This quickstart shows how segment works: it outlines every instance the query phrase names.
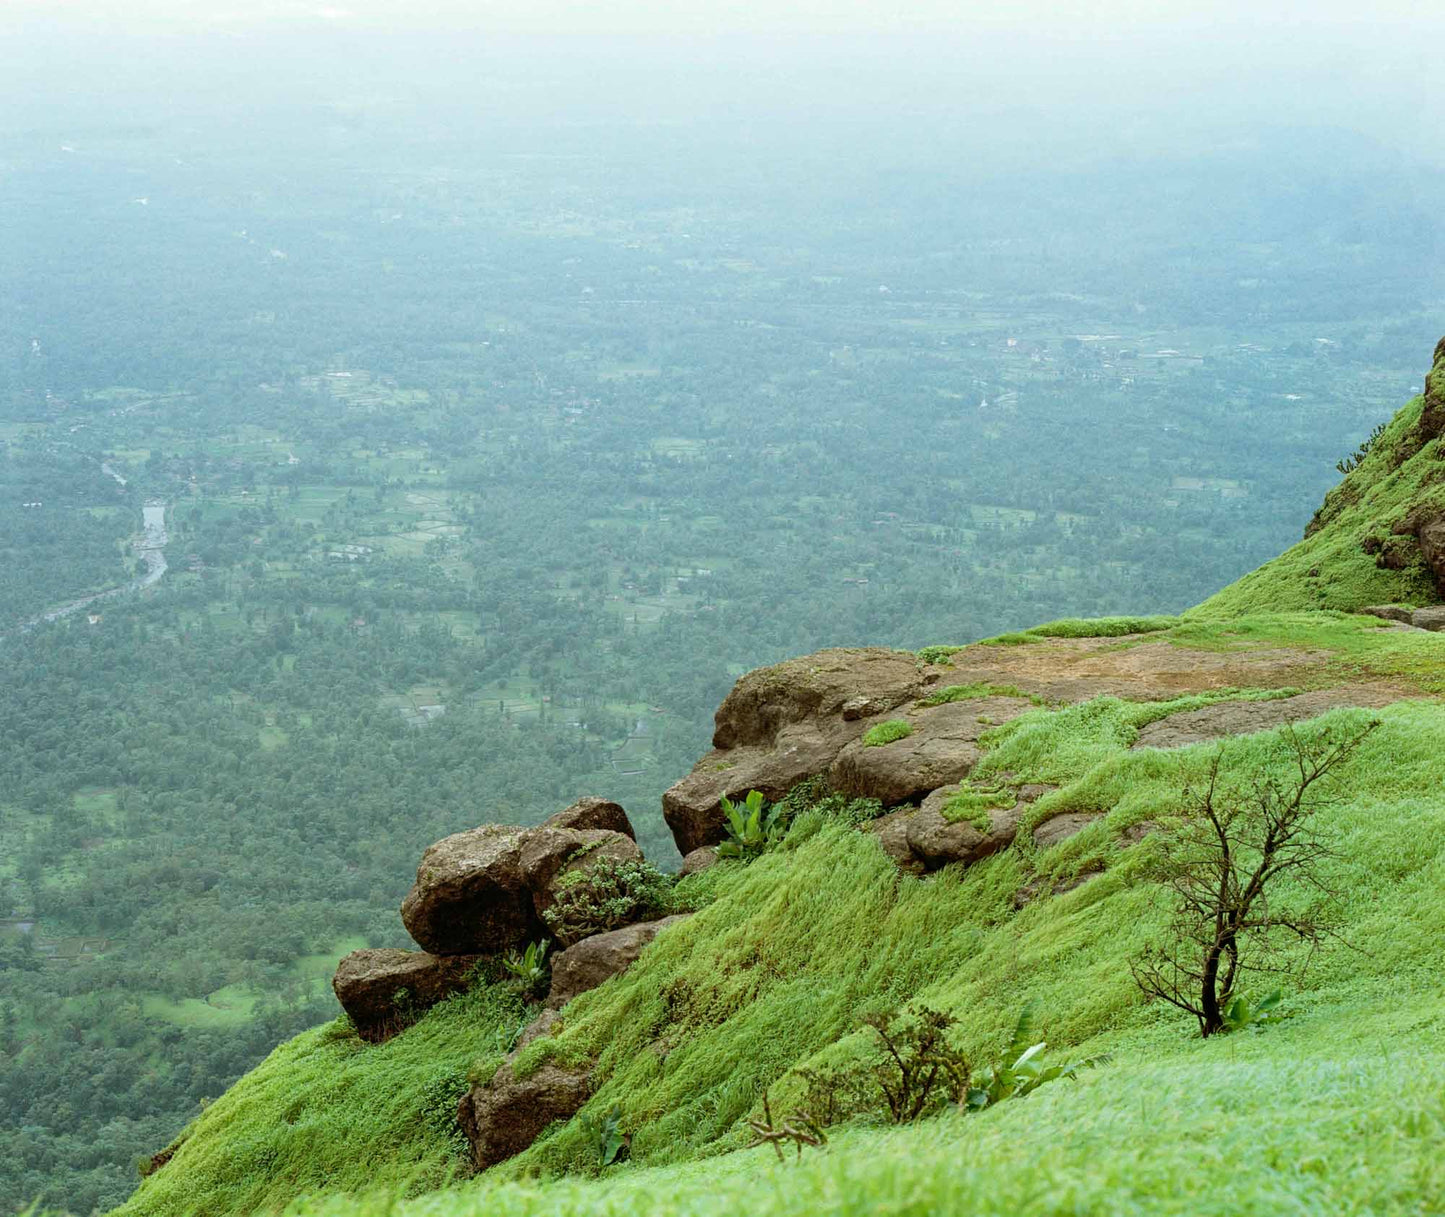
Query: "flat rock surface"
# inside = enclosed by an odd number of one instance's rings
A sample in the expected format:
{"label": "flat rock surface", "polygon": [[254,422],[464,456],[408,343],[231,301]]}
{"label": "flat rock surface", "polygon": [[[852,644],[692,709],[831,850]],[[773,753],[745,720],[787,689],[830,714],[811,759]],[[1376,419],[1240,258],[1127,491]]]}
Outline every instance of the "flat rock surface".
{"label": "flat rock surface", "polygon": [[[987,697],[910,710],[891,716],[908,722],[913,729],[909,736],[883,745],[869,745],[861,738],[842,749],[828,771],[830,784],[838,791],[856,797],[879,798],[886,807],[923,796],[929,792],[967,776],[982,754],[977,742],[983,733],[1033,707],[1025,698]],[[870,721],[870,726],[888,719],[880,718]]]}
{"label": "flat rock surface", "polygon": [[1400,699],[1402,693],[1392,686],[1381,684],[1361,684],[1314,691],[1291,697],[1262,701],[1226,701],[1196,710],[1181,712],[1156,721],[1142,728],[1132,747],[1170,748],[1270,729],[1288,723],[1306,720],[1341,706],[1376,708]]}

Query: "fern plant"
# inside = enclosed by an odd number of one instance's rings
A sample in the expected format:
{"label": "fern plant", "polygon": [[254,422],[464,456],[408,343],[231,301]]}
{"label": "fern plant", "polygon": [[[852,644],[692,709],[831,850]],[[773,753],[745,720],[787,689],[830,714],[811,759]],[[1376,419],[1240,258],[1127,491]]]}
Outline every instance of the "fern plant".
{"label": "fern plant", "polygon": [[629,1137],[620,1130],[621,1116],[620,1106],[614,1104],[600,1121],[591,1116],[583,1116],[580,1122],[592,1140],[597,1156],[596,1162],[600,1170],[626,1158]]}
{"label": "fern plant", "polygon": [[742,803],[735,803],[725,796],[721,799],[725,829],[729,837],[718,846],[718,858],[735,858],[748,862],[759,856],[780,840],[786,829],[784,817],[769,814],[770,809],[761,792],[752,789]]}
{"label": "fern plant", "polygon": [[544,940],[527,944],[524,952],[519,953],[513,948],[502,960],[503,967],[514,981],[526,991],[537,991],[543,986],[547,978],[546,958],[549,944]]}
{"label": "fern plant", "polygon": [[1033,1007],[1031,1002],[1021,1013],[1003,1061],[983,1069],[974,1077],[968,1091],[965,1103],[968,1110],[979,1110],[1010,1098],[1025,1096],[1045,1084],[1061,1077],[1076,1079],[1079,1069],[1100,1067],[1112,1058],[1106,1054],[1044,1067],[1040,1059],[1047,1047],[1046,1041],[1031,1042],[1034,1030]]}
{"label": "fern plant", "polygon": [[1287,1016],[1277,1009],[1284,997],[1281,989],[1276,989],[1253,1002],[1248,994],[1233,995],[1222,1006],[1222,1032],[1229,1033],[1240,1031],[1252,1026],[1257,1029],[1283,1020]]}

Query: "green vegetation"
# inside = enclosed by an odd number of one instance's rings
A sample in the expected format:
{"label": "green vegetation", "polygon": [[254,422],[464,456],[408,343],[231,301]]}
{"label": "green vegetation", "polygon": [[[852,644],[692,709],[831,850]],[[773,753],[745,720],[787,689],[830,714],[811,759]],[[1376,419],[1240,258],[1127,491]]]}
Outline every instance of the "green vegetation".
{"label": "green vegetation", "polygon": [[1363,445],[1339,485],[1329,492],[1307,531],[1305,539],[1204,601],[1194,613],[1211,617],[1305,609],[1353,610],[1380,603],[1433,604],[1441,599],[1434,576],[1425,563],[1409,522],[1412,513],[1445,511],[1437,474],[1442,448],[1438,418],[1427,420],[1427,409],[1436,416],[1445,405],[1445,350],[1441,350],[1427,381],[1427,392],[1412,400]]}
{"label": "green vegetation", "polygon": [[938,690],[917,702],[920,707],[930,707],[953,702],[979,699],[989,697],[1009,697],[1026,698],[1039,706],[1043,701],[1035,695],[1027,694],[1013,685],[992,684],[984,682],[976,682],[968,684],[947,686]]}
{"label": "green vegetation", "polygon": [[555,903],[545,910],[543,917],[549,929],[562,941],[569,942],[635,922],[660,918],[677,910],[672,881],[649,862],[603,856],[584,866],[577,866],[564,875],[560,883]]}
{"label": "green vegetation", "polygon": [[907,738],[913,734],[913,727],[907,720],[893,719],[872,726],[863,734],[863,745],[869,747],[878,747]]}
{"label": "green vegetation", "polygon": [[[1045,1011],[1067,1071],[1109,1053],[1110,1069],[965,1119],[943,1116],[901,1138],[856,1120],[829,1137],[829,1152],[788,1167],[787,1210],[832,1194],[832,1212],[873,1212],[905,1177],[919,1204],[970,1201],[1042,1213],[1063,1188],[1085,1212],[1167,1211],[1181,1197],[1223,1196],[1214,1157],[1199,1153],[1200,1122],[1232,1149],[1227,1187],[1243,1213],[1273,1213],[1306,1182],[1311,1204],[1332,1212],[1414,1211],[1445,1198],[1445,1171],[1427,1147],[1445,1128],[1445,1110],[1429,1080],[1445,1063],[1434,1042],[1412,1035],[1408,1052],[1379,1054],[1375,1047],[1445,1014],[1436,974],[1445,917],[1445,814],[1437,799],[1445,709],[1433,702],[1401,703],[1373,714],[1342,709],[1294,729],[1304,741],[1381,720],[1342,770],[1313,823],[1331,850],[1320,877],[1342,893],[1342,933],[1354,949],[1324,950],[1295,982],[1295,1016],[1259,1037],[1195,1040],[1185,1016],[1142,1002],[1127,961],[1166,930],[1169,916],[1155,899],[1150,843],[1120,849],[1125,827],[1179,813],[1182,782],[1204,777],[1218,749],[1129,750],[1130,726],[1158,708],[1105,699],[1059,711],[1036,710],[995,731],[988,766],[1063,785],[1037,806],[1101,811],[1099,824],[1040,856],[1021,848],[923,880],[899,874],[870,838],[843,824],[798,819],[785,842],[747,867],[715,868],[681,885],[710,891],[709,904],[661,937],[627,974],[573,1001],[558,1031],[522,1052],[519,1074],[546,1060],[595,1064],[595,1093],[583,1114],[593,1121],[615,1110],[632,1137],[630,1162],[606,1186],[528,1178],[595,1171],[598,1146],[580,1119],[555,1128],[523,1155],[454,1190],[403,1203],[401,1212],[452,1217],[473,1212],[604,1212],[665,1187],[678,1212],[773,1211],[780,1177],[753,1155],[712,1156],[750,1144],[765,1089],[779,1112],[805,1101],[806,1081],[794,1069],[835,1070],[872,1059],[877,1039],[866,1023],[915,1003],[957,1020],[954,1041],[970,1060],[992,1060],[1000,1094],[1029,1076],[1015,1051],[1021,1002]],[[231,1150],[263,1134],[285,1162],[293,1144],[332,1167],[326,1187],[337,1198],[305,1204],[308,1214],[370,1209],[405,1187],[420,1156],[414,1132],[396,1154],[342,1156],[339,1131],[281,1118],[306,1090],[288,1045],[197,1120],[172,1164],[152,1174],[125,1212],[164,1214],[193,1206],[252,1207],[279,1186],[263,1154],[238,1171]],[[1264,732],[1231,742],[1224,765],[1231,776],[1289,778],[1284,732]],[[1013,896],[1030,875],[1056,877],[1102,869],[1088,884],[1013,912]],[[358,1051],[353,1068],[366,1070],[370,1050],[409,1054],[408,1041],[453,1025],[445,1006],[381,1049]],[[1048,1148],[1022,1172],[1016,1157],[1021,1138]],[[350,1137],[381,1138],[382,1116]],[[1286,963],[1309,952],[1305,944],[1280,948]],[[1281,898],[1308,893],[1286,875]]]}
{"label": "green vegetation", "polygon": [[752,789],[741,804],[735,803],[725,795],[720,800],[727,838],[718,845],[718,857],[751,861],[780,840],[787,823],[787,814],[768,807],[761,792]]}
{"label": "green vegetation", "polygon": [[1177,618],[1156,615],[1144,617],[1068,618],[1046,623],[1026,630],[1002,634],[981,640],[984,645],[1019,645],[1050,638],[1079,638],[1116,637],[1156,632],[1170,629],[1177,622]]}
{"label": "green vegetation", "polygon": [[544,993],[550,973],[546,961],[549,945],[546,941],[529,943],[523,952],[511,951],[503,958],[502,965],[508,975],[524,994]]}

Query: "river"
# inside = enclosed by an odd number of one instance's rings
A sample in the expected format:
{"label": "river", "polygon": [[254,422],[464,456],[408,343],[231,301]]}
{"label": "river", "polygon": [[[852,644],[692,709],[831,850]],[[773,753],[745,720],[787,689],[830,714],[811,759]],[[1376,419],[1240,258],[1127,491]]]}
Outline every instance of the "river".
{"label": "river", "polygon": [[[145,568],[144,572],[126,584],[68,602],[26,622],[20,628],[23,633],[38,625],[63,619],[99,601],[152,586],[162,578],[168,569],[164,548],[168,542],[165,514],[167,503],[163,500],[149,500],[143,507],[143,536],[136,544],[136,550]],[[125,479],[107,467],[105,471],[124,486]]]}

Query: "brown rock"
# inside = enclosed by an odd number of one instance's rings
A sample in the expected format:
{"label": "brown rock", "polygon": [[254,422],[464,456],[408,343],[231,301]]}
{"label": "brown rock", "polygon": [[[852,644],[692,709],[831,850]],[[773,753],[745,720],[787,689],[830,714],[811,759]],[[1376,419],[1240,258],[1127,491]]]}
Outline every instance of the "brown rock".
{"label": "brown rock", "polygon": [[1023,803],[1017,803],[1010,807],[989,809],[989,827],[985,830],[968,821],[951,822],[944,817],[943,808],[949,799],[960,791],[956,784],[931,792],[921,806],[906,822],[906,838],[909,849],[930,871],[955,863],[970,865],[1009,846],[1015,839]]}
{"label": "brown rock", "polygon": [[1033,707],[1025,698],[990,697],[915,709],[902,716],[913,728],[911,735],[888,744],[872,747],[859,738],[842,749],[828,771],[831,786],[850,796],[879,798],[887,807],[917,798],[967,776],[982,754],[976,740],[987,730]]}
{"label": "brown rock", "polygon": [[522,870],[521,851],[528,830],[496,825],[487,825],[438,840],[424,852],[414,882],[401,907],[402,919],[409,933],[425,950],[442,955],[497,953],[539,937],[541,929]]}
{"label": "brown rock", "polygon": [[1365,606],[1355,611],[1362,615],[1369,615],[1386,620],[1401,622],[1409,624],[1411,620],[1412,610],[1401,605],[1395,604]]}
{"label": "brown rock", "polygon": [[1389,704],[1408,694],[1393,686],[1372,683],[1317,690],[1291,697],[1260,701],[1234,701],[1220,702],[1197,710],[1180,712],[1148,724],[1141,729],[1132,747],[1172,748],[1214,739],[1266,730],[1288,723],[1303,721],[1340,706],[1375,708]]}
{"label": "brown rock", "polygon": [[1445,631],[1445,606],[1431,606],[1415,610],[1411,618],[1411,624],[1417,628],[1435,632]]}
{"label": "brown rock", "polygon": [[716,712],[713,745],[720,750],[749,745],[771,746],[783,727],[810,719],[842,717],[846,704],[864,700],[877,704],[879,713],[912,699],[921,687],[917,661],[913,653],[876,648],[830,649],[748,673],[741,678]]}
{"label": "brown rock", "polygon": [[536,1039],[553,1035],[561,1018],[557,1010],[545,1008],[539,1014],[519,1035],[508,1059],[512,1059],[524,1048]]}
{"label": "brown rock", "polygon": [[605,857],[619,861],[643,861],[642,852],[633,840],[619,832],[602,829],[586,830],[540,827],[526,833],[520,849],[520,871],[531,895],[536,918],[545,925],[545,914],[555,903],[563,882],[574,872],[584,872]]}
{"label": "brown rock", "polygon": [[1102,818],[1103,812],[1062,812],[1034,827],[1033,838],[1038,849],[1048,849],[1076,835],[1091,824]]}
{"label": "brown rock", "polygon": [[549,1061],[525,1078],[517,1078],[510,1064],[503,1064],[489,1082],[473,1087],[460,1101],[456,1118],[472,1147],[473,1166],[481,1171],[526,1150],[552,1121],[570,1118],[585,1104],[590,1092],[588,1074],[564,1070]]}
{"label": "brown rock", "polygon": [[541,827],[546,827],[580,830],[607,830],[621,833],[635,841],[636,834],[622,806],[609,800],[594,796],[587,796],[545,820]]}
{"label": "brown rock", "polygon": [[861,830],[868,832],[876,837],[880,846],[899,868],[921,876],[926,870],[923,860],[914,854],[908,842],[908,822],[918,809],[905,807],[879,817],[860,826]]}
{"label": "brown rock", "polygon": [[678,878],[684,878],[708,869],[718,861],[718,852],[716,846],[704,846],[689,852],[683,859]]}
{"label": "brown rock", "polygon": [[791,724],[781,729],[772,747],[748,746],[710,751],[695,765],[693,771],[663,794],[663,812],[680,852],[686,855],[702,846],[718,844],[725,836],[720,800],[724,796],[741,801],[754,788],[772,802],[784,796],[796,783],[825,771],[842,748],[862,732],[863,722],[846,722],[840,717],[830,720]]}
{"label": "brown rock", "polygon": [[1027,882],[1014,894],[1013,903],[1015,909],[1022,909],[1041,895],[1059,895],[1077,888],[1103,871],[1097,866],[1075,876],[1048,884],[1039,876]]}
{"label": "brown rock", "polygon": [[468,973],[480,957],[475,955],[440,957],[427,953],[392,949],[366,949],[353,952],[342,960],[332,980],[335,995],[363,1039],[378,1043],[400,1030],[431,1005],[465,988]]}
{"label": "brown rock", "polygon": [[625,971],[662,930],[685,919],[689,914],[679,914],[655,921],[639,923],[589,937],[566,949],[553,959],[551,988],[546,1005],[554,1010],[561,1007],[578,995],[598,986],[608,979]]}

